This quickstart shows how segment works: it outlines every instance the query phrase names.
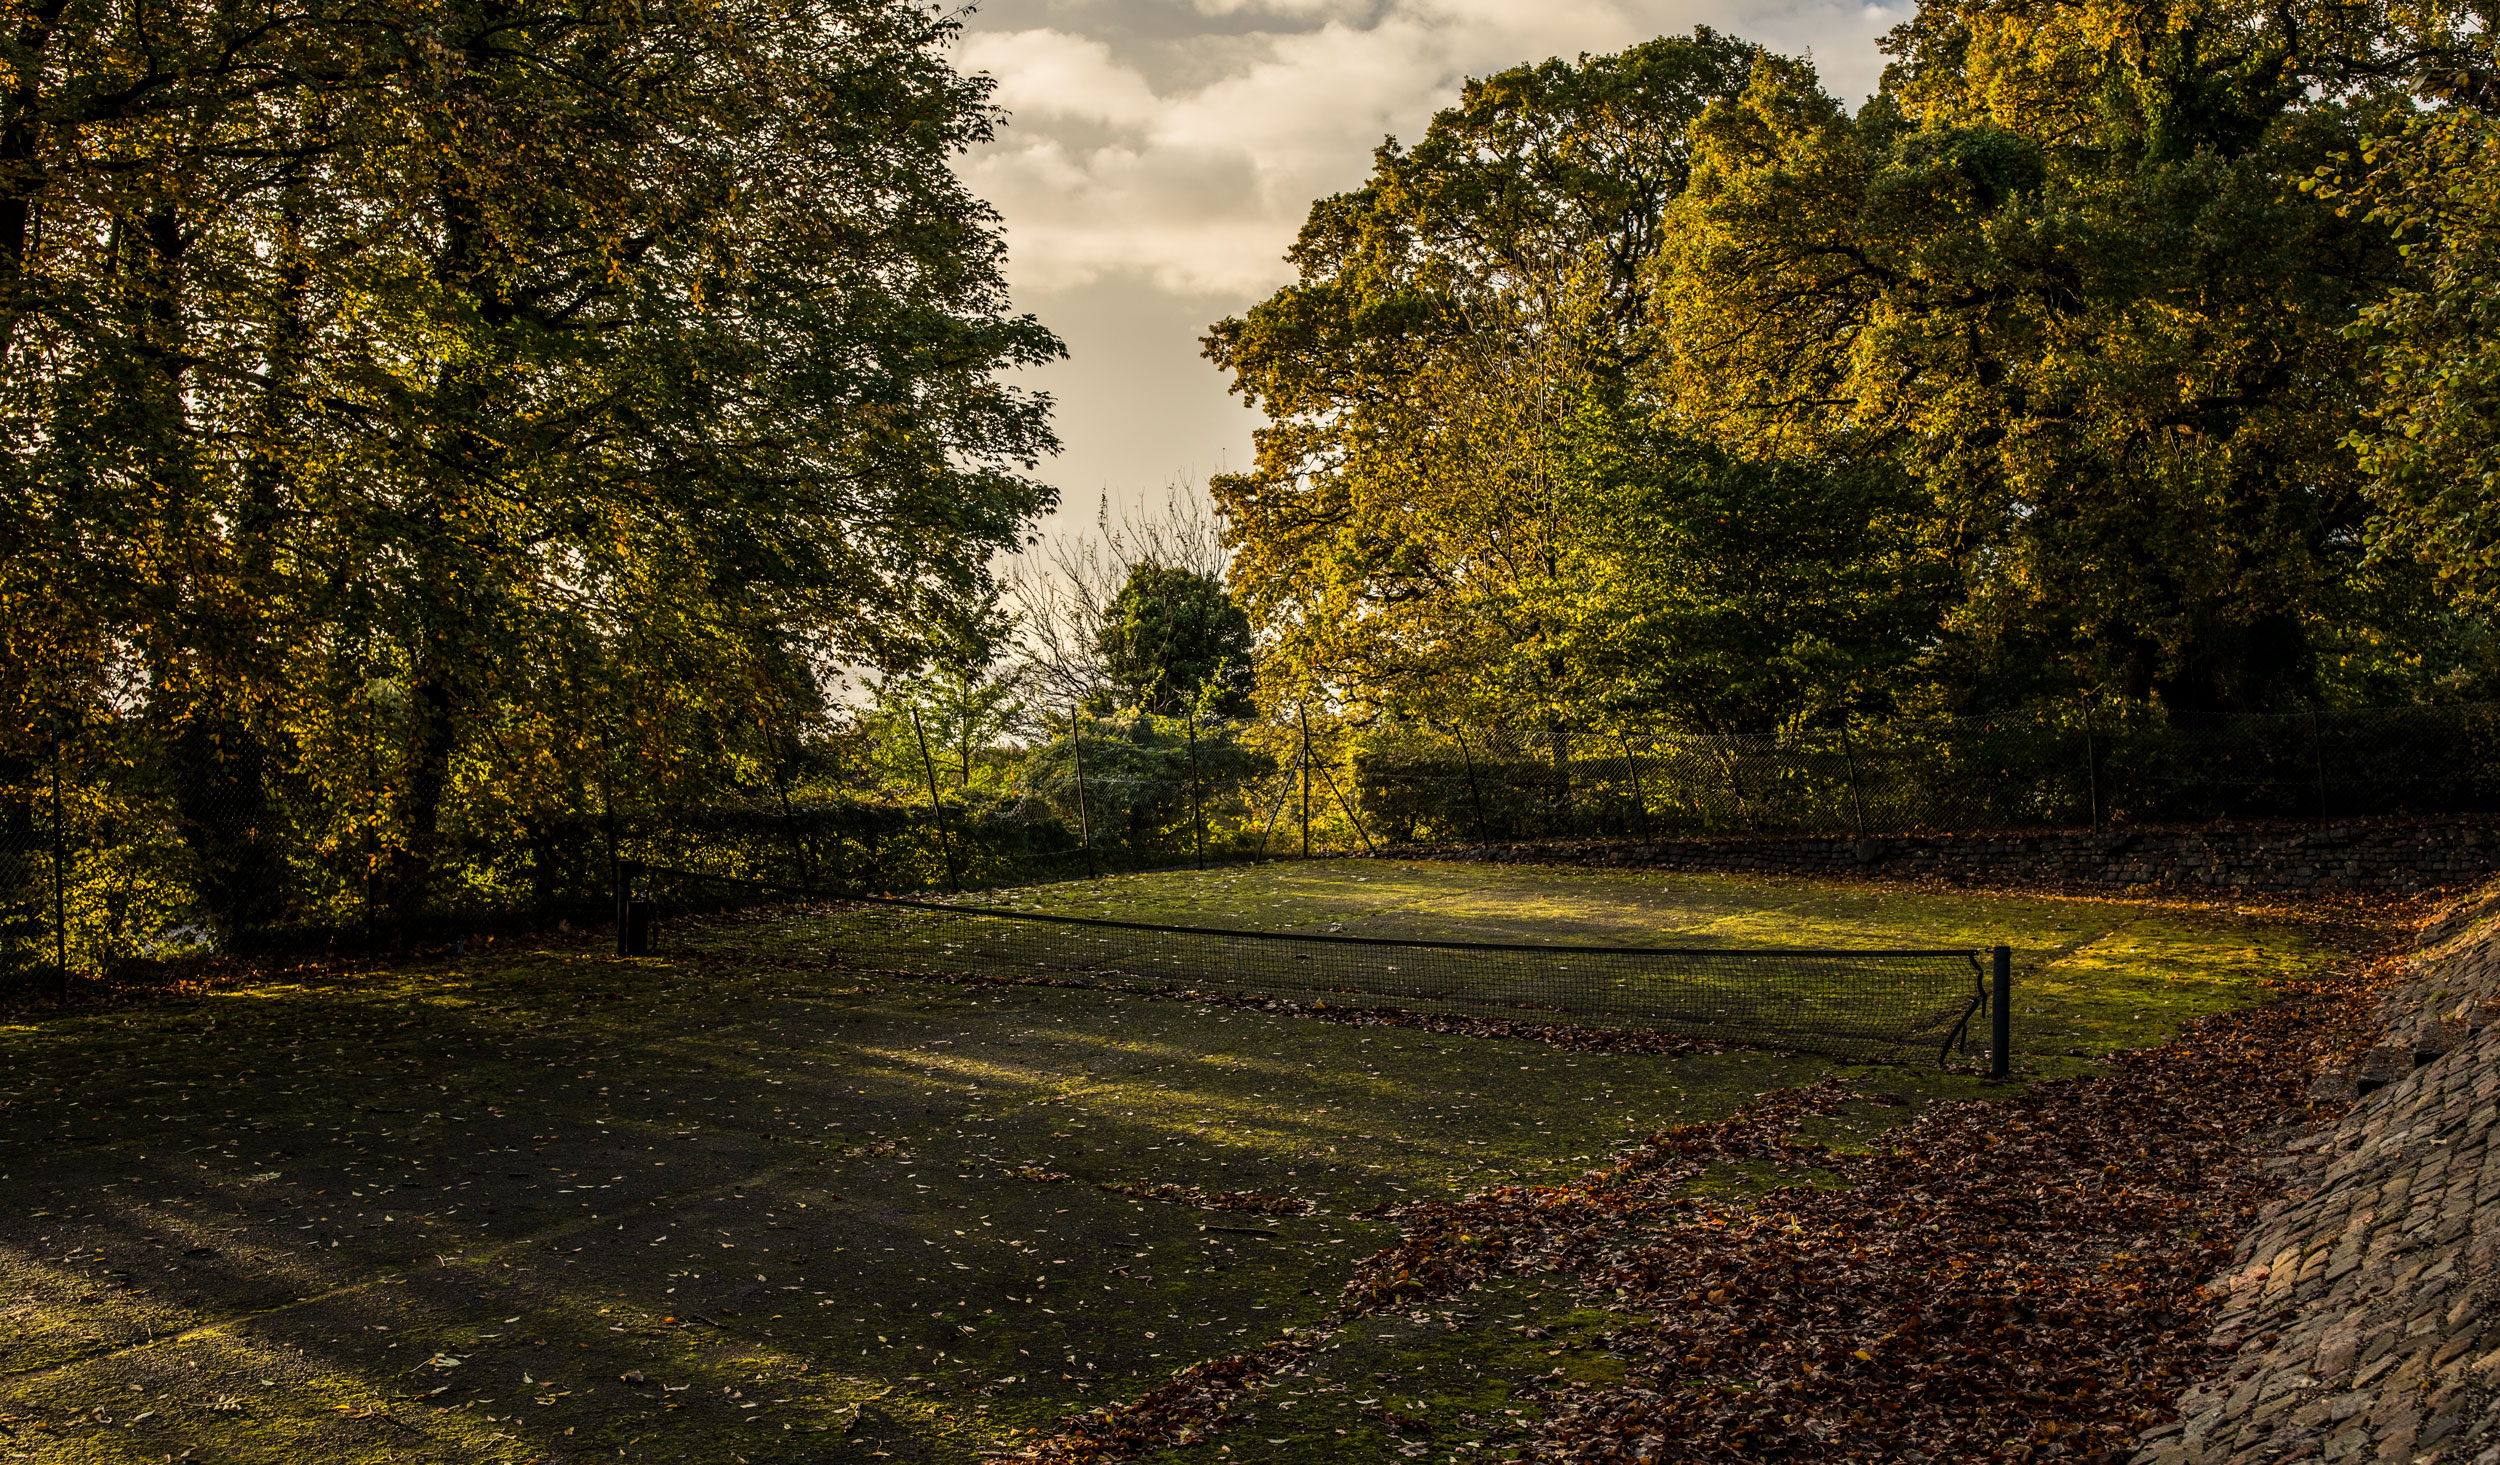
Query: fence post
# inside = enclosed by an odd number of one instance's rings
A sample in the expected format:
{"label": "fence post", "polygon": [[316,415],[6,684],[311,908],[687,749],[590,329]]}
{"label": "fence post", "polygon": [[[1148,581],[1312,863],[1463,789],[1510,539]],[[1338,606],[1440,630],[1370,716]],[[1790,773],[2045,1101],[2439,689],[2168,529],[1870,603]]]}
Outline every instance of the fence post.
{"label": "fence post", "polygon": [[[613,745],[604,717],[597,722],[602,754],[600,768],[601,821],[613,883],[619,878],[620,858],[613,790],[615,759]],[[366,704],[369,729],[371,700],[369,691]],[[368,733],[368,767],[371,767],[371,741]]]}
{"label": "fence post", "polygon": [[1635,807],[1643,843],[1654,848],[1656,842],[1652,836],[1646,806],[1645,792],[1640,777],[1638,763],[1629,743],[1628,734],[1618,733],[1618,742],[1623,749],[1628,773],[1632,782],[1635,799]]}
{"label": "fence post", "polygon": [[1300,727],[1300,753],[1298,763],[1300,787],[1300,833],[1301,857],[1307,860],[1310,856],[1310,739],[1306,704],[1297,708]]}
{"label": "fence post", "polygon": [[1204,826],[1196,731],[1196,705],[1193,701],[1188,714],[1189,760],[1194,853],[1196,868],[1203,870],[1205,866],[1204,843]]}
{"label": "fence post", "polygon": [[615,900],[618,957],[634,957],[647,955],[649,951],[650,904],[633,898],[633,886],[642,869],[640,861],[622,860],[617,865]]}
{"label": "fence post", "polygon": [[2098,832],[2102,823],[2093,708],[2087,703],[2084,722],[2087,784],[2088,813],[2092,830]]}
{"label": "fence post", "polygon": [[378,858],[378,850],[372,822],[373,815],[369,811],[365,830],[362,889],[362,910],[364,956],[371,961],[376,955],[375,903],[374,898],[375,868]]}
{"label": "fence post", "polygon": [[1857,767],[1847,721],[1845,717],[1840,732],[1853,814],[1853,823],[1856,834],[1862,837],[1866,834]]}
{"label": "fence post", "polygon": [[1268,858],[1268,852],[1272,839],[1274,825],[1281,816],[1284,808],[1291,798],[1291,784],[1289,780],[1285,788],[1271,804],[1271,811],[1263,826],[1258,858],[1263,864]]}
{"label": "fence post", "polygon": [[2313,707],[2307,714],[2309,737],[2312,748],[2318,807],[2318,818],[2323,821],[2330,817],[2327,789],[2323,766],[2322,740],[2320,735],[2317,711]]}
{"label": "fence post", "polygon": [[[370,666],[362,646],[355,664],[364,759],[363,802],[363,855],[362,906],[364,955],[369,962],[377,956],[375,889],[378,871],[381,806],[380,776],[375,748]],[[612,820],[609,827],[608,847],[612,886],[615,878],[615,848]],[[605,766],[603,762],[603,804],[605,797]]]}
{"label": "fence post", "polygon": [[1085,790],[1082,756],[1082,732],[1078,719],[1078,708],[1072,705],[1070,716],[1071,743],[1080,827],[1080,848],[1084,855],[1089,878],[1098,873],[1095,857],[1090,841],[1090,821]]}
{"label": "fence post", "polygon": [[915,707],[909,710],[924,767],[933,819],[936,824],[947,874],[949,894],[960,894],[960,883],[945,817],[934,776],[934,768],[924,731]]}
{"label": "fence post", "polygon": [[1323,770],[1323,775],[1330,784],[1332,794],[1351,823],[1367,854],[1377,853],[1358,815],[1352,810],[1350,803],[1334,780],[1333,772]]}
{"label": "fence post", "polygon": [[56,715],[53,742],[52,776],[53,834],[52,865],[54,905],[53,916],[57,996],[65,1004],[70,994],[70,972],[66,958],[66,915],[65,892],[66,844],[61,763],[63,741]]}
{"label": "fence post", "polygon": [[1464,734],[1463,725],[1453,722],[1452,732],[1458,743],[1468,782],[1474,819],[1476,841],[1481,847],[1486,841],[1485,820],[1477,778]]}
{"label": "fence post", "polygon": [[2011,951],[2007,945],[1997,945],[1992,950],[1991,997],[1990,1079],[2003,1080],[2010,1075]]}
{"label": "fence post", "polygon": [[1553,773],[1552,797],[1548,800],[1548,809],[1558,809],[1560,828],[1567,837],[1578,833],[1576,822],[1576,782],[1571,764],[1572,748],[1568,732],[1558,720],[1548,724],[1548,761]]}

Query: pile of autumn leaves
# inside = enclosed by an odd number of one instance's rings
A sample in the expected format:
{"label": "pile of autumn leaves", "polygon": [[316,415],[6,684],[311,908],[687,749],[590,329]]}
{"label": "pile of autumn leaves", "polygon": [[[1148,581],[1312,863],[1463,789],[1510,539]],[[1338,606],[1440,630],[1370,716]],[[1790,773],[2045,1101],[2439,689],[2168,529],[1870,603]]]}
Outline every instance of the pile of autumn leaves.
{"label": "pile of autumn leaves", "polygon": [[[1867,1152],[1840,1152],[1799,1138],[1800,1122],[1853,1100],[1888,1102],[1835,1081],[1774,1093],[1727,1119],[1678,1127],[1569,1187],[1507,1187],[1462,1201],[1398,1208],[1404,1239],[1361,1266],[1337,1318],[1401,1309],[1503,1273],[1558,1275],[1628,1320],[1609,1340],[1628,1376],[1606,1387],[1542,1381],[1546,1410],[1530,1458],[1569,1462],[2118,1460],[2132,1436],[2167,1418],[2182,1388],[2203,1369],[2211,1303],[2202,1286],[2228,1263],[2232,1237],[2270,1191],[2250,1161],[2261,1136],[2305,1110],[2307,1081],[2332,1052],[2358,1046],[2369,1027],[2371,982],[2350,973],[2281,987],[2270,1004],[2202,1020],[2164,1046],[2121,1057],[2106,1076],[2038,1083],[2004,1099],[1938,1105]],[[1046,1461],[1108,1460],[1206,1435],[1228,1399],[1306,1347],[1293,1342],[1207,1365],[1125,1408],[1092,1413],[1026,1455]],[[1694,1194],[1692,1182],[1730,1164],[1773,1168],[1783,1181],[1752,1199]]]}

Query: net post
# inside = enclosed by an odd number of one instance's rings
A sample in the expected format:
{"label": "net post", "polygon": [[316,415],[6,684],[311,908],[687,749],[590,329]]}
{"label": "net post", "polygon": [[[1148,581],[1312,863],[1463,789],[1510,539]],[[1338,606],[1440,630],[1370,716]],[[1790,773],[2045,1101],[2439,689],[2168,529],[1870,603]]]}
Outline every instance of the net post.
{"label": "net post", "polygon": [[1990,1010],[1991,1025],[1989,1078],[1996,1080],[2006,1079],[2010,1073],[2011,950],[2009,946],[1997,945],[1991,951],[1991,977]]}

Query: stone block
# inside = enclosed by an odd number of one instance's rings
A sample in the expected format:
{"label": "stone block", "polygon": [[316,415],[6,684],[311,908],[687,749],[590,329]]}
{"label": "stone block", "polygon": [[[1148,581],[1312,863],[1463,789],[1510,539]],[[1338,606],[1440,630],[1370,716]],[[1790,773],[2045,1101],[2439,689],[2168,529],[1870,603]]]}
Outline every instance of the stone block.
{"label": "stone block", "polygon": [[2314,1371],[2323,1376],[2336,1376],[2352,1368],[2359,1342],[2358,1334],[2350,1322],[2346,1321],[2328,1328],[2321,1338],[2315,1358]]}
{"label": "stone block", "polygon": [[2377,1432],[2375,1458],[2390,1465],[2403,1465],[2411,1459],[2415,1442],[2416,1424],[2408,1419],[2400,1426],[2381,1430]]}
{"label": "stone block", "polygon": [[2419,1423],[2418,1403],[2408,1392],[2391,1390],[2381,1395],[2374,1403],[2366,1419],[2374,1433],[2385,1439],[2400,1430],[2409,1433]]}

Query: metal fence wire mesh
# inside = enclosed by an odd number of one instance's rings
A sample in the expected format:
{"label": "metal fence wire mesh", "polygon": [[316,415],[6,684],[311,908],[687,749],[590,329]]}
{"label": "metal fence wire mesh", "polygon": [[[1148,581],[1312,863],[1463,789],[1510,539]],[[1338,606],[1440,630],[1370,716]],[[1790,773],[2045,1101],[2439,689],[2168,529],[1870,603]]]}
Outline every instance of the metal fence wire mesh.
{"label": "metal fence wire mesh", "polygon": [[[839,917],[822,954],[837,965],[922,975],[1061,982],[1158,993],[1282,999],[1303,1004],[1669,1033],[1739,1045],[1790,1049],[1871,1061],[1902,1061],[1944,1051],[1980,1006],[1982,964],[1969,950],[1755,950],[1720,948],[1638,948],[1433,941],[1157,925],[892,899],[863,899]],[[767,888],[681,870],[653,869],[645,876],[660,912],[700,908],[729,888],[748,893]]]}
{"label": "metal fence wire mesh", "polygon": [[1573,727],[1485,729],[1412,722],[1370,730],[1353,756],[1358,799],[1372,838],[1386,843],[1592,837],[1655,838],[1736,834],[1874,834],[2202,822],[2229,819],[2319,820],[2500,810],[2500,705],[2485,703],[2255,715],[2202,715],[2145,708],[2046,707],[1992,717],[1870,724],[1778,734],[1672,734]]}
{"label": "metal fence wire mesh", "polygon": [[383,951],[492,930],[607,920],[620,862],[666,863],[861,895],[991,887],[1147,869],[1432,845],[2142,827],[2230,819],[2324,822],[2374,817],[2500,813],[2500,703],[2206,717],[2137,706],[2044,706],[1982,718],[1901,721],[1760,735],[1707,735],[1593,726],[1482,727],[1285,713],[1255,723],[1123,715],[1058,718],[943,769],[917,756],[897,765],[846,732],[777,762],[759,755],[694,774],[552,715],[535,751],[486,736],[462,753],[434,803],[419,807],[388,698],[348,696],[323,734],[245,751],[183,739],[145,709],[99,703],[40,726],[0,729],[0,994],[214,954],[299,950]]}

